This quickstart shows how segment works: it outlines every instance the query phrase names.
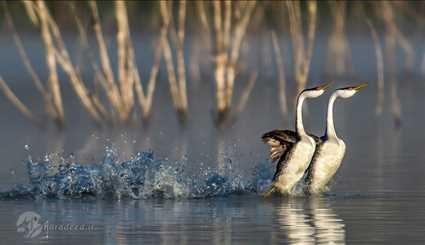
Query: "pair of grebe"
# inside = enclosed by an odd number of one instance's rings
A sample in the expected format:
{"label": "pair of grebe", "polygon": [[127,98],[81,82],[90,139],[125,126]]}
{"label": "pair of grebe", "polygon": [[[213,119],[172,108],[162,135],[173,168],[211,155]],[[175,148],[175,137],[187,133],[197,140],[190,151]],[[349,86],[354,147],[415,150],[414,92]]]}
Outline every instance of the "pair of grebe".
{"label": "pair of grebe", "polygon": [[263,194],[266,196],[276,192],[282,194],[291,194],[295,186],[301,179],[305,179],[306,191],[311,194],[317,194],[325,191],[329,182],[340,166],[344,156],[346,147],[344,141],[337,136],[334,126],[333,113],[334,104],[337,98],[349,98],[368,85],[364,83],[357,86],[347,87],[335,90],[329,99],[327,115],[327,127],[324,136],[319,137],[306,133],[303,125],[302,116],[302,108],[304,100],[310,98],[316,98],[322,95],[330,85],[326,84],[302,91],[298,96],[296,110],[296,131],[286,130],[274,130],[263,135],[261,140],[271,146],[270,157],[273,162],[278,160],[276,171],[270,189]]}

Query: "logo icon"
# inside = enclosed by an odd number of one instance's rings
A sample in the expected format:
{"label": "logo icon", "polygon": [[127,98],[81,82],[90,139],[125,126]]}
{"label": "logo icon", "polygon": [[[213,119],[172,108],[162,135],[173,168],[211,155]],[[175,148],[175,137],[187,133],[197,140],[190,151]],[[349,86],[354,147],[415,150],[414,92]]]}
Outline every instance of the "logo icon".
{"label": "logo icon", "polygon": [[23,213],[19,216],[16,224],[17,228],[17,232],[22,233],[23,233],[25,238],[35,238],[41,234],[42,233],[43,225],[41,221],[41,217],[38,213],[30,211],[28,211]]}

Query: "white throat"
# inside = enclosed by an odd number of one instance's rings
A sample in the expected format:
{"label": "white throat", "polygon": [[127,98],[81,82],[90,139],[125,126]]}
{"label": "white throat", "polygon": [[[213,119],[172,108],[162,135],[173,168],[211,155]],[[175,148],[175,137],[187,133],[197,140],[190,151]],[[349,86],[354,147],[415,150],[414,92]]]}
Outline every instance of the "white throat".
{"label": "white throat", "polygon": [[296,115],[296,129],[297,133],[301,136],[305,136],[306,134],[305,130],[304,129],[302,117],[302,111],[303,103],[306,97],[305,98],[305,93],[301,93],[298,98],[297,102]]}
{"label": "white throat", "polygon": [[339,96],[339,91],[335,91],[330,98],[328,103],[327,120],[327,127],[326,134],[327,138],[337,138],[338,140],[338,137],[337,137],[334,125],[333,110],[334,105],[335,101]]}

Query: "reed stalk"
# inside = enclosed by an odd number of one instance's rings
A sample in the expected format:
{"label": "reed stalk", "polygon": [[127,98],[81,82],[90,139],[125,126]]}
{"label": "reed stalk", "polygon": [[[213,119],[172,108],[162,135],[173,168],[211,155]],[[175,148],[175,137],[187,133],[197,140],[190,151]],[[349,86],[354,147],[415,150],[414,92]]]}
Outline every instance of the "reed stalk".
{"label": "reed stalk", "polygon": [[257,79],[258,73],[259,72],[255,71],[251,74],[250,78],[246,84],[244,90],[243,88],[242,93],[240,97],[238,105],[236,106],[236,110],[237,114],[239,114],[244,110],[246,106],[250,96],[255,84]]}
{"label": "reed stalk", "polygon": [[[166,66],[170,88],[171,97],[175,108],[178,109],[180,108],[179,95],[178,96],[179,91],[178,86],[176,75],[174,68],[171,48],[167,37],[161,40],[164,58]],[[164,1],[160,1],[160,7],[163,24],[167,31],[168,36],[168,29],[170,25],[171,21],[171,5]]]}
{"label": "reed stalk", "polygon": [[[187,91],[184,52],[185,21],[186,17],[186,1],[180,1],[178,11],[178,24],[176,28],[173,24],[172,2],[160,1],[160,6],[161,14],[165,29],[171,32],[172,39],[174,40],[174,45],[176,52],[176,67],[175,69],[172,49],[167,36],[161,40],[163,50],[163,54],[166,65],[171,94],[174,106],[181,119],[182,119],[186,116],[188,109]],[[177,75],[175,74],[177,69]]]}
{"label": "reed stalk", "polygon": [[86,30],[82,21],[77,12],[79,11],[76,8],[75,2],[68,2],[68,5],[70,9],[78,31],[79,35],[79,39],[81,50],[80,49],[81,54],[79,56],[79,60],[78,64],[81,65],[85,57],[89,57],[90,63],[91,61],[92,66],[94,65],[92,52],[89,48],[89,43]]}
{"label": "reed stalk", "polygon": [[130,48],[129,46],[131,41],[129,31],[127,10],[124,1],[115,1],[115,15],[117,23],[117,31],[116,38],[117,42],[118,68],[118,81],[121,94],[121,109],[119,115],[121,123],[127,121],[130,113],[133,107],[134,101],[133,87],[134,85],[134,76],[132,76],[132,72],[130,67],[133,60],[130,56],[135,54],[130,53]]}
{"label": "reed stalk", "polygon": [[3,79],[4,78],[0,77],[0,88],[3,92],[5,96],[19,112],[23,115],[30,121],[34,123],[39,124],[39,119],[37,119],[24,103],[18,98]]}
{"label": "reed stalk", "polygon": [[[240,53],[240,49],[246,33],[247,28],[256,5],[256,1],[243,2],[243,4],[238,2],[233,7],[231,1],[224,1],[224,16],[222,16],[222,1],[213,1],[214,13],[215,48],[216,54],[215,80],[216,88],[216,98],[218,117],[218,121],[219,123],[225,119],[231,108],[235,78],[237,74],[236,68]],[[241,15],[236,15],[236,13],[241,13]],[[231,20],[235,18],[235,23]]]}
{"label": "reed stalk", "polygon": [[29,0],[23,0],[23,3],[27,14],[31,21],[34,25],[38,26],[39,23],[38,18],[36,12],[34,8],[34,2]]}
{"label": "reed stalk", "polygon": [[52,95],[53,107],[55,112],[55,116],[54,120],[60,125],[63,125],[65,120],[64,115],[63,105],[58,76],[57,71],[57,63],[56,59],[55,52],[52,35],[49,29],[49,23],[47,19],[47,8],[42,0],[37,2],[38,9],[38,13],[40,24],[41,34],[44,44],[46,51],[46,62],[48,69],[49,76],[48,81],[51,97]]}
{"label": "reed stalk", "polygon": [[377,15],[381,17],[384,23],[385,27],[385,35],[389,38],[394,40],[394,44],[393,48],[396,49],[398,45],[402,49],[405,54],[405,67],[411,70],[414,65],[415,61],[415,54],[414,50],[412,46],[408,40],[400,30],[397,24],[394,11],[394,6],[393,2],[387,1],[381,1],[377,7]]}
{"label": "reed stalk", "polygon": [[287,100],[286,93],[286,80],[284,64],[283,59],[281,54],[281,50],[279,46],[278,39],[276,34],[274,31],[271,33],[272,43],[273,47],[276,61],[276,68],[278,72],[279,84],[279,98],[281,111],[284,116],[286,116],[288,112]]}
{"label": "reed stalk", "polygon": [[333,0],[328,2],[330,7],[330,11],[332,15],[333,30],[329,39],[328,46],[327,70],[335,74],[340,75],[347,71],[347,61],[349,49],[345,34],[346,10],[346,2],[338,0]]}
{"label": "reed stalk", "polygon": [[[32,3],[32,8],[39,18],[40,25],[45,25],[45,29],[41,28],[42,36],[46,35],[45,39],[48,44],[48,48],[55,54],[55,61],[60,64],[62,68],[68,76],[72,85],[74,90],[79,98],[83,106],[92,118],[97,122],[101,123],[101,118],[93,103],[91,99],[90,93],[80,77],[79,72],[75,68],[70,58],[67,50],[64,43],[59,29],[56,23],[50,14],[44,2],[44,1],[39,0],[36,5]],[[26,0],[25,3],[29,3]]]}
{"label": "reed stalk", "polygon": [[117,85],[115,82],[114,76],[109,56],[105,39],[103,33],[99,15],[97,5],[95,1],[90,1],[89,4],[92,15],[94,21],[93,26],[95,33],[98,49],[100,59],[101,71],[102,77],[105,78],[100,80],[102,86],[109,101],[110,102],[114,112],[114,114],[118,115],[121,107],[121,95]]}
{"label": "reed stalk", "polygon": [[306,36],[304,36],[302,16],[301,15],[301,2],[291,1],[285,1],[288,10],[290,33],[292,43],[294,58],[294,71],[295,79],[297,83],[297,92],[299,93],[304,89],[307,82],[314,45],[316,29],[317,9],[317,1],[307,1],[307,7],[308,19]]}
{"label": "reed stalk", "polygon": [[226,71],[225,71],[227,63],[227,53],[224,48],[223,37],[222,25],[221,8],[221,1],[217,0],[213,2],[214,8],[214,25],[216,44],[216,66],[215,73],[216,87],[216,91],[217,109],[219,114],[224,114],[227,110],[225,89],[226,85],[225,76]]}
{"label": "reed stalk", "polygon": [[212,42],[214,41],[212,38],[212,31],[210,27],[210,23],[211,19],[206,10],[207,6],[206,5],[210,3],[206,1],[195,1],[196,9],[198,14],[199,24],[200,28],[198,38],[193,45],[193,50],[189,59],[191,72],[191,75],[194,81],[200,81],[202,72],[201,73],[203,65],[210,65],[210,58],[206,59],[204,55],[210,55],[212,52]]}
{"label": "reed stalk", "polygon": [[118,60],[118,82],[115,81],[105,40],[100,22],[97,6],[95,1],[91,1],[90,6],[95,23],[94,27],[99,48],[100,61],[102,69],[100,77],[104,77],[104,79],[100,79],[102,85],[114,111],[118,114],[120,122],[125,122],[129,120],[130,115],[134,108],[135,98],[137,94],[138,103],[142,111],[143,117],[146,121],[149,117],[151,112],[153,97],[156,86],[156,84],[164,38],[166,37],[167,31],[167,27],[162,25],[161,29],[160,40],[155,49],[154,63],[151,69],[150,76],[147,85],[147,91],[145,93],[135,59],[135,54],[133,45],[131,39],[127,10],[124,2],[120,1],[115,1],[115,11],[117,23],[117,42],[118,50],[117,54]]}
{"label": "reed stalk", "polygon": [[205,40],[205,45],[209,51],[211,48],[211,34],[209,18],[206,10],[205,3],[207,2],[203,1],[196,1],[196,7],[198,11],[200,22],[200,24],[203,30],[206,37]]}
{"label": "reed stalk", "polygon": [[152,67],[149,80],[146,95],[144,92],[138,73],[134,74],[136,79],[135,82],[135,89],[139,99],[139,104],[142,110],[143,117],[146,121],[150,116],[152,108],[153,97],[156,85],[157,77],[158,72],[161,58],[161,41],[162,43],[164,38],[162,34],[160,40],[156,48],[155,52],[154,63]]}
{"label": "reed stalk", "polygon": [[22,40],[19,35],[16,29],[8,8],[6,2],[3,2],[3,5],[5,16],[6,25],[11,32],[16,46],[21,59],[35,86],[35,87],[43,98],[45,110],[47,114],[47,116],[53,119],[56,117],[50,94],[41,80],[37,73],[33,67],[25,49]]}
{"label": "reed stalk", "polygon": [[[238,10],[243,13],[242,18],[235,25],[234,31],[234,35],[232,41],[232,48],[230,52],[230,62],[227,67],[227,90],[226,94],[227,102],[226,100],[227,107],[231,107],[232,102],[234,82],[236,77],[236,69],[238,58],[239,60],[240,49],[242,45],[242,42],[245,36],[248,24],[252,16],[253,11],[256,5],[256,1],[249,1],[243,11]],[[243,6],[238,5],[240,9]]]}
{"label": "reed stalk", "polygon": [[[391,111],[393,115],[394,119],[395,126],[399,127],[401,123],[401,106],[396,81],[396,53],[397,43],[399,43],[403,49],[403,45],[400,44],[403,42],[394,17],[393,7],[390,2],[384,1],[380,3],[382,11],[382,18],[385,25],[385,34],[384,38],[385,42],[385,50],[387,65],[389,76],[390,85]],[[407,51],[407,62],[409,60]]]}
{"label": "reed stalk", "polygon": [[374,46],[376,60],[377,76],[377,100],[376,113],[377,115],[381,115],[383,111],[384,99],[385,94],[385,90],[384,85],[385,87],[384,78],[384,61],[381,43],[380,42],[379,37],[374,26],[373,25],[371,21],[367,20],[367,23],[370,30]]}
{"label": "reed stalk", "polygon": [[26,51],[25,50],[22,40],[19,35],[16,29],[12,18],[10,15],[6,2],[3,2],[6,24],[11,32],[16,46],[17,48],[22,61],[28,73],[29,73],[36,88],[43,97],[47,97],[47,93],[43,84],[41,80],[32,65]]}
{"label": "reed stalk", "polygon": [[135,54],[132,42],[130,40],[129,44],[129,68],[130,76],[133,75],[134,82],[135,88],[135,92],[139,99],[139,105],[141,108],[144,120],[148,119],[151,113],[153,97],[156,86],[157,77],[161,58],[161,44],[162,40],[166,37],[166,30],[161,30],[160,40],[155,49],[154,56],[154,63],[151,69],[150,76],[147,85],[147,91],[145,95],[145,93],[142,84],[137,66],[135,60]]}
{"label": "reed stalk", "polygon": [[182,113],[187,113],[188,107],[187,91],[186,80],[185,63],[184,54],[184,42],[185,30],[186,8],[186,0],[180,0],[178,15],[178,41],[176,44],[177,68],[179,80],[180,104]]}

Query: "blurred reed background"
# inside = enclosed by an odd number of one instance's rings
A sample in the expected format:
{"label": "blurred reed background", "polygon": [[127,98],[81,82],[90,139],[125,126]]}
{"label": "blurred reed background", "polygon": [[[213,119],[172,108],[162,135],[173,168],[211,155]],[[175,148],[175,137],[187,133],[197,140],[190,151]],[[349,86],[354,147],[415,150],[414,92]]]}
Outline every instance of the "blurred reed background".
{"label": "blurred reed background", "polygon": [[[9,77],[8,70],[0,67],[0,87],[4,95],[25,118],[38,125],[54,124],[61,128],[66,125],[70,116],[64,102],[64,88],[70,85],[81,106],[94,123],[103,127],[132,124],[146,124],[156,111],[152,109],[161,83],[167,84],[172,104],[180,123],[184,124],[191,115],[189,108],[199,102],[189,97],[198,90],[206,87],[213,100],[213,121],[218,128],[231,124],[246,107],[256,87],[266,86],[263,80],[273,80],[277,85],[276,109],[284,117],[291,111],[295,97],[308,83],[315,84],[323,81],[311,81],[311,72],[314,66],[320,75],[315,77],[332,81],[349,81],[358,82],[366,77],[371,86],[376,88],[376,114],[381,115],[387,103],[397,127],[401,124],[401,114],[400,97],[397,91],[398,83],[408,77],[422,77],[425,72],[425,52],[421,45],[423,39],[425,2],[417,1],[188,1],[154,1],[150,2],[124,1],[3,1],[0,15],[2,39],[14,40],[3,44],[16,50],[22,61],[14,67],[28,73],[27,83],[33,83],[27,88],[39,96],[37,103],[43,106],[41,111],[24,101],[14,88],[15,81]],[[28,39],[39,39],[43,44],[44,63],[34,66],[35,61],[28,54]],[[360,35],[365,47],[364,52],[351,52]],[[361,68],[354,64],[356,59],[372,70],[372,74],[362,75]],[[7,58],[2,55],[2,63],[7,63]],[[327,44],[318,46],[319,39]],[[145,49],[137,50],[143,42]],[[375,57],[363,61],[362,57]],[[212,84],[212,86],[202,86],[198,84]],[[44,70],[37,69],[42,65]]]}

